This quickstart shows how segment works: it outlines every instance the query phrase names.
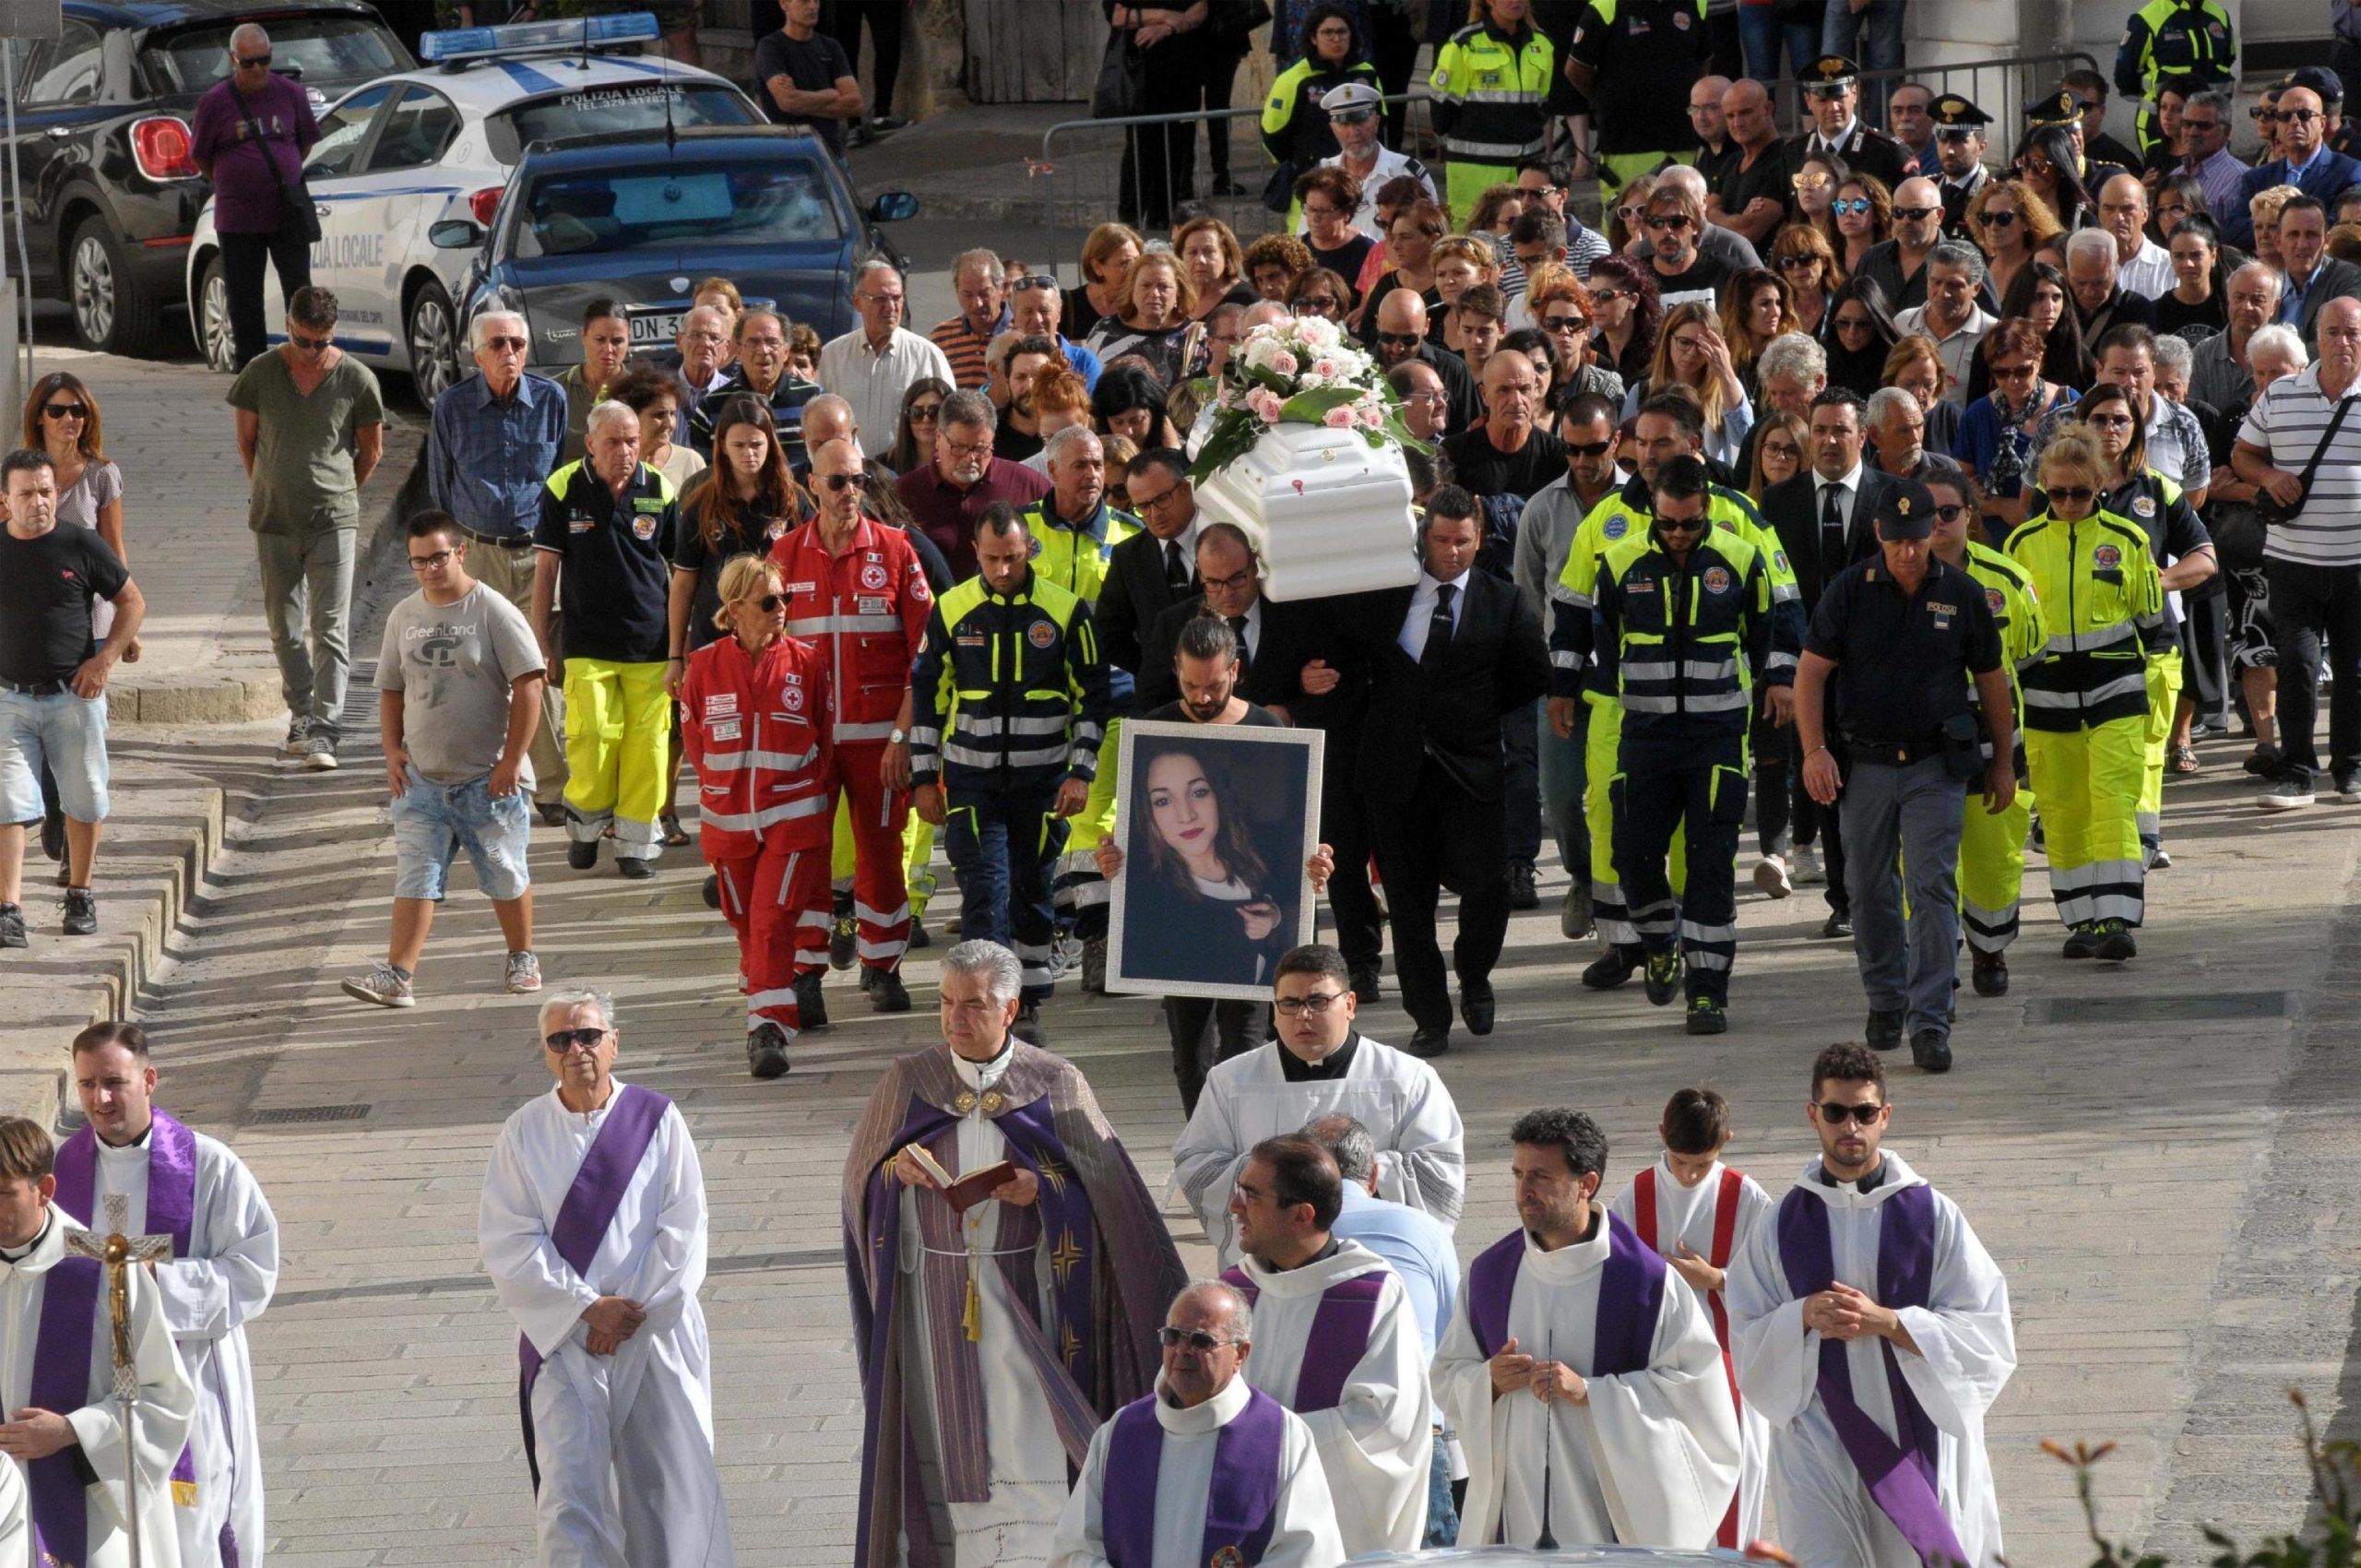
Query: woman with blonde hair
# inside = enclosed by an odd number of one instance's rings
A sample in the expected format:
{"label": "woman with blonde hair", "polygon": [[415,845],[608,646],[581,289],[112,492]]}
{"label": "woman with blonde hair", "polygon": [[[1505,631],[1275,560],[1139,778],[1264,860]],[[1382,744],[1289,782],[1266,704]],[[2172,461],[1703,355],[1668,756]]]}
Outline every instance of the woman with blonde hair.
{"label": "woman with blonde hair", "polygon": [[1836,228],[1833,208],[1839,184],[1853,173],[1845,161],[1825,151],[1810,151],[1798,160],[1790,177],[1797,217],[1796,220],[1816,230],[1829,244],[1833,252],[1842,256],[1844,242]]}
{"label": "woman with blonde hair", "polygon": [[1064,291],[1061,321],[1067,334],[1086,334],[1101,320],[1115,315],[1123,301],[1122,286],[1132,265],[1145,251],[1145,242],[1137,232],[1122,223],[1102,223],[1088,232],[1080,253],[1081,283]]}
{"label": "woman with blonde hair", "polygon": [[2248,200],[2255,242],[2255,258],[2284,273],[2284,266],[2279,249],[2277,232],[2279,217],[2286,203],[2303,193],[2295,184],[2281,184],[2259,192]]}
{"label": "woman with blonde hair", "polygon": [[1705,456],[1726,469],[1734,464],[1754,421],[1750,401],[1734,368],[1731,349],[1716,324],[1712,307],[1697,301],[1678,305],[1667,312],[1647,376],[1627,389],[1623,413],[1626,420],[1635,417],[1641,404],[1653,393],[1678,385],[1695,393],[1704,417]]}
{"label": "woman with blonde hair", "polygon": [[1763,347],[1779,335],[1801,329],[1787,286],[1775,272],[1766,268],[1751,268],[1740,272],[1726,284],[1721,295],[1720,324],[1740,381],[1751,398],[1756,391],[1755,362]]}
{"label": "woman with blonde hair", "polygon": [[2163,590],[2147,536],[2136,524],[2104,511],[2104,499],[2115,484],[2113,465],[2089,430],[2070,426],[2053,438],[2038,458],[2037,477],[2045,505],[2009,536],[2003,550],[2028,576],[2050,623],[2047,652],[2023,671],[2028,772],[2044,824],[2051,886],[2059,919],[2069,929],[2064,956],[2122,961],[2137,955],[2133,932],[2144,915],[2144,863],[2138,822],[2148,730],[2147,635],[2163,618]]}
{"label": "woman with blonde hair", "polygon": [[1608,210],[1608,242],[1617,253],[1636,257],[1647,238],[1644,221],[1648,202],[1656,185],[1656,176],[1651,173],[1633,176],[1616,193],[1613,206]]}
{"label": "woman with blonde hair", "polygon": [[1439,313],[1430,306],[1430,334],[1434,339],[1457,353],[1465,353],[1454,317],[1457,301],[1467,290],[1481,284],[1498,284],[1498,261],[1487,242],[1468,235],[1450,235],[1433,245],[1430,254],[1440,307]]}
{"label": "woman with blonde hair", "polygon": [[718,576],[719,603],[709,620],[718,636],[691,659],[679,687],[683,742],[700,775],[700,853],[713,869],[722,912],[739,941],[749,1070],[757,1078],[778,1077],[789,1069],[788,1048],[801,1026],[794,985],[799,968],[816,971],[825,961],[825,930],[800,926],[802,910],[826,904],[833,824],[824,694],[829,679],[825,656],[815,644],[785,636],[787,602],[779,566],[762,555],[740,554],[725,562]]}
{"label": "woman with blonde hair", "polygon": [[1157,380],[1169,386],[1197,372],[1204,350],[1204,327],[1197,317],[1195,288],[1186,268],[1169,250],[1143,253],[1128,268],[1119,292],[1117,312],[1097,323],[1086,342],[1110,367],[1119,359],[1136,356],[1148,365]]}
{"label": "woman with blonde hair", "polygon": [[1845,271],[1828,238],[1809,223],[1795,222],[1784,226],[1774,238],[1765,264],[1788,286],[1789,306],[1796,319],[1796,329],[1814,337],[1820,336],[1830,303],[1846,280]]}
{"label": "woman with blonde hair", "polygon": [[1376,303],[1396,289],[1407,289],[1422,296],[1433,310],[1441,307],[1432,261],[1434,247],[1450,234],[1442,209],[1430,200],[1420,199],[1397,211],[1387,227],[1383,248],[1385,267],[1366,292],[1355,326],[1366,342],[1374,343]]}
{"label": "woman with blonde hair", "polygon": [[2051,208],[2020,179],[1987,180],[1971,199],[1964,213],[1968,232],[1987,257],[1987,279],[1994,299],[2005,299],[2019,272],[2033,260],[2040,248],[2059,235],[2062,228]]}

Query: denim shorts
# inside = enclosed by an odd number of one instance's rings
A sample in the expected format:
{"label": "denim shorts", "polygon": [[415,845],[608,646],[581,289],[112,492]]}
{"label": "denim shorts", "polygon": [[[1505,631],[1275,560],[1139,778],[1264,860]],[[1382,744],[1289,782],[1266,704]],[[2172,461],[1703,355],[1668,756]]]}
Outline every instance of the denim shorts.
{"label": "denim shorts", "polygon": [[44,764],[55,778],[62,809],[68,817],[84,822],[101,822],[109,813],[106,698],[84,699],[68,691],[41,697],[0,692],[0,824],[20,824],[39,821],[45,815],[40,777]]}
{"label": "denim shorts", "polygon": [[529,813],[526,791],[519,790],[502,799],[490,795],[488,776],[450,786],[424,780],[414,768],[409,769],[407,792],[388,804],[397,854],[395,897],[441,901],[445,896],[449,867],[459,849],[468,853],[481,891],[490,898],[504,902],[522,896],[529,885],[528,861]]}

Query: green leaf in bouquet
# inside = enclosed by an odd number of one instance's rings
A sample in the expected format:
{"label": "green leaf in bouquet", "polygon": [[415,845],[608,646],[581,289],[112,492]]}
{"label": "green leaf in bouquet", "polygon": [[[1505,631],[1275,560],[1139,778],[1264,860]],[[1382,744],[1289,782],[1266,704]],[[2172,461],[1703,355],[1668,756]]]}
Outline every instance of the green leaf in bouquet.
{"label": "green leaf in bouquet", "polygon": [[1349,386],[1328,386],[1299,392],[1287,398],[1281,410],[1281,421],[1290,422],[1320,423],[1330,410],[1358,402],[1363,394],[1360,389]]}

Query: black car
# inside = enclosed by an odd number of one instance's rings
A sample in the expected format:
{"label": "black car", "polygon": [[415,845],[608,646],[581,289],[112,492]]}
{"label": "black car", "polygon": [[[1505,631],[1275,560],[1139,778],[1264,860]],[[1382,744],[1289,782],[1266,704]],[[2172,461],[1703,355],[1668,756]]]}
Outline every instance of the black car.
{"label": "black car", "polygon": [[90,349],[130,354],[152,352],[167,313],[184,303],[186,248],[210,186],[192,162],[190,125],[196,102],[228,70],[228,35],[240,22],[255,21],[270,33],[275,70],[301,80],[315,109],[358,83],[415,65],[412,57],[374,7],[358,0],[308,0],[301,5],[255,6],[218,0],[113,4],[65,0],[61,36],[18,45],[16,134],[10,150],[21,180],[34,294],[71,304],[77,339]]}

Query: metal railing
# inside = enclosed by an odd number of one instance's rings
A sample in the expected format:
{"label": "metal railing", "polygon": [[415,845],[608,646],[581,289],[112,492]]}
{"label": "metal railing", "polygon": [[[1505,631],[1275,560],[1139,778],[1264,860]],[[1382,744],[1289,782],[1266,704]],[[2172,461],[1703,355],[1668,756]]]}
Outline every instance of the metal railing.
{"label": "metal railing", "polygon": [[[1964,96],[1993,118],[1987,131],[1994,161],[2004,162],[2015,145],[2026,104],[2055,93],[2066,73],[2077,69],[2101,69],[2098,61],[2085,51],[2070,52],[1865,71],[1858,77],[1864,101],[1875,93],[1879,101],[1895,86],[1906,80],[1926,86],[1935,98],[1952,91]],[[1812,120],[1804,105],[1802,85],[1786,78],[1776,97],[1780,120],[1789,135],[1809,130]]]}

